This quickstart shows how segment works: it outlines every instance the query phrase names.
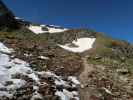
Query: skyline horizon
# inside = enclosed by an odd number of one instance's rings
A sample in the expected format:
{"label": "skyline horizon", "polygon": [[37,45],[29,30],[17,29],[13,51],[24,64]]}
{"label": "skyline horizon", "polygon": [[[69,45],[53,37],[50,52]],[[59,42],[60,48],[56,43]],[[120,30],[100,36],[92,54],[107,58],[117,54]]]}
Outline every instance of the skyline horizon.
{"label": "skyline horizon", "polygon": [[[116,39],[123,40],[125,40],[131,43],[133,43],[132,35],[133,31],[132,27],[131,27],[133,24],[132,20],[130,20],[133,16],[133,14],[133,13],[129,11],[129,7],[133,9],[133,7],[131,7],[129,0],[123,0],[123,1],[120,5],[119,2],[121,0],[119,0],[116,2],[115,0],[110,0],[110,2],[105,1],[107,0],[102,0],[102,2],[101,3],[96,0],[93,1],[89,0],[92,4],[93,5],[89,5],[88,2],[88,0],[82,0],[84,1],[78,0],[77,3],[78,4],[73,5],[75,0],[72,1],[68,0],[68,2],[65,0],[58,0],[58,2],[52,2],[52,0],[44,0],[46,1],[41,0],[37,1],[38,0],[33,1],[32,0],[25,1],[27,0],[19,1],[12,1],[4,0],[4,2],[7,6],[10,10],[11,9],[16,16],[35,23],[46,24],[51,24],[60,26],[68,28],[90,28],[95,30],[98,32],[102,32]],[[99,8],[99,5],[96,3],[99,3],[103,5],[104,7]],[[70,5],[69,8],[64,8],[68,5]],[[123,9],[123,4],[125,5],[124,10]],[[119,6],[117,9],[117,5],[119,4]],[[85,8],[79,8],[80,6]],[[32,1],[32,5],[31,4],[30,6],[31,2]],[[90,14],[88,13],[86,12],[90,12]],[[107,9],[107,10],[105,9],[106,7]],[[131,15],[132,15],[132,16],[128,16]],[[70,3],[71,1],[71,5]]]}

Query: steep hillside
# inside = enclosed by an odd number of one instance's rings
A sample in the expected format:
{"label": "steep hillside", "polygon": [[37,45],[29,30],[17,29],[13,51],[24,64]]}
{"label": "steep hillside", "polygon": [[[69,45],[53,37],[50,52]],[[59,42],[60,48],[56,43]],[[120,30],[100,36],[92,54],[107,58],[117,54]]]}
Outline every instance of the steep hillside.
{"label": "steep hillside", "polygon": [[125,100],[132,100],[133,93],[132,86],[133,80],[132,82],[133,70],[133,59],[132,55],[133,51],[133,46],[126,42],[125,41],[115,40],[100,33],[99,32],[96,36],[96,41],[93,49],[91,49],[88,55],[85,55],[85,58],[83,58],[84,71],[82,72],[81,73],[79,77],[82,84],[82,87],[80,91],[81,95],[81,100]]}
{"label": "steep hillside", "polygon": [[[30,22],[14,16],[11,12],[7,14],[3,13],[0,19],[0,76],[0,100],[132,100],[133,98],[133,46],[125,41],[117,40],[107,36],[102,33],[96,32],[90,29],[71,29],[63,28],[59,26],[51,25],[41,25]],[[0,7],[5,10],[10,12],[0,0]],[[14,25],[19,27],[15,28],[14,29]],[[1,9],[0,13],[4,11]],[[4,18],[4,22],[1,22],[3,19]]]}

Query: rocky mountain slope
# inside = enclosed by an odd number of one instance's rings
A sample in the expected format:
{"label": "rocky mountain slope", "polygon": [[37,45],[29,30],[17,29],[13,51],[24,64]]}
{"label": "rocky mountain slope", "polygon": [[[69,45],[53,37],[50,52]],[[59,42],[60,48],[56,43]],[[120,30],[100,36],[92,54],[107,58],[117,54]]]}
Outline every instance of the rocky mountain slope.
{"label": "rocky mountain slope", "polygon": [[103,33],[96,32],[90,29],[71,29],[63,28],[59,26],[51,25],[41,25],[30,22],[17,17],[0,1],[0,6],[2,10],[0,10],[0,100],[133,100],[133,46],[126,41],[116,40],[103,34]]}

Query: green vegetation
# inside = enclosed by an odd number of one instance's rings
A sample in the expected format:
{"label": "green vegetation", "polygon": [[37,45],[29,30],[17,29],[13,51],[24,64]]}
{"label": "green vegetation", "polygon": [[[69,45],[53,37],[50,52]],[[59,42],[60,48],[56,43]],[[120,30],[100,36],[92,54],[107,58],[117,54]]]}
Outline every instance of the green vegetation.
{"label": "green vegetation", "polygon": [[[128,42],[117,40],[115,40],[102,34],[96,34],[97,40],[96,40],[94,49],[91,51],[90,56],[88,59],[88,63],[96,65],[101,65],[110,67],[113,68],[109,70],[115,70],[120,68],[124,68],[128,70],[132,73],[133,73],[133,58],[131,57],[130,57],[132,54],[133,50],[132,52],[131,50],[132,50],[132,46],[127,43]],[[129,52],[129,50],[131,51],[131,52]],[[131,55],[129,56],[127,55]]]}

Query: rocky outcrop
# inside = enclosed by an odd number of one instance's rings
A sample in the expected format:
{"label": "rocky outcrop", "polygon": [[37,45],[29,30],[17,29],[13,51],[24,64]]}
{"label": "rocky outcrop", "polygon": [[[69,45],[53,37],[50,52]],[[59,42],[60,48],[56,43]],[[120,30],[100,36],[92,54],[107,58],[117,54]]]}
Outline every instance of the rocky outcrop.
{"label": "rocky outcrop", "polygon": [[[115,40],[100,33],[87,29],[65,29],[57,26],[49,25],[45,25],[33,24],[20,18],[14,16],[14,14],[5,6],[1,0],[0,1],[0,29],[3,29],[3,27],[12,29],[21,27],[20,29],[12,31],[12,32],[4,30],[4,31],[0,30],[0,80],[3,80],[4,84],[0,81],[0,100],[63,100],[123,100],[132,100],[133,96],[133,46],[128,43],[123,41]],[[70,50],[80,47],[84,47],[87,43],[87,45],[91,45],[91,41],[87,41],[83,42],[84,38],[95,39],[95,41],[91,46],[91,48],[83,50],[83,52],[73,52]],[[40,30],[44,32],[36,34],[27,27],[32,25],[32,29],[36,31]],[[4,52],[11,48],[12,53]],[[63,48],[63,46],[68,47],[73,49],[69,49]],[[22,86],[16,88],[17,83]],[[61,30],[62,29],[64,31],[57,31],[58,29]],[[49,30],[53,30],[51,34]],[[15,80],[19,80],[16,84]],[[4,77],[9,76],[8,79]],[[5,95],[10,94],[7,96]]]}
{"label": "rocky outcrop", "polygon": [[15,17],[13,13],[8,9],[2,1],[3,0],[0,0],[0,27],[4,27],[13,28],[18,28],[19,26],[18,22],[16,21],[14,17]]}

